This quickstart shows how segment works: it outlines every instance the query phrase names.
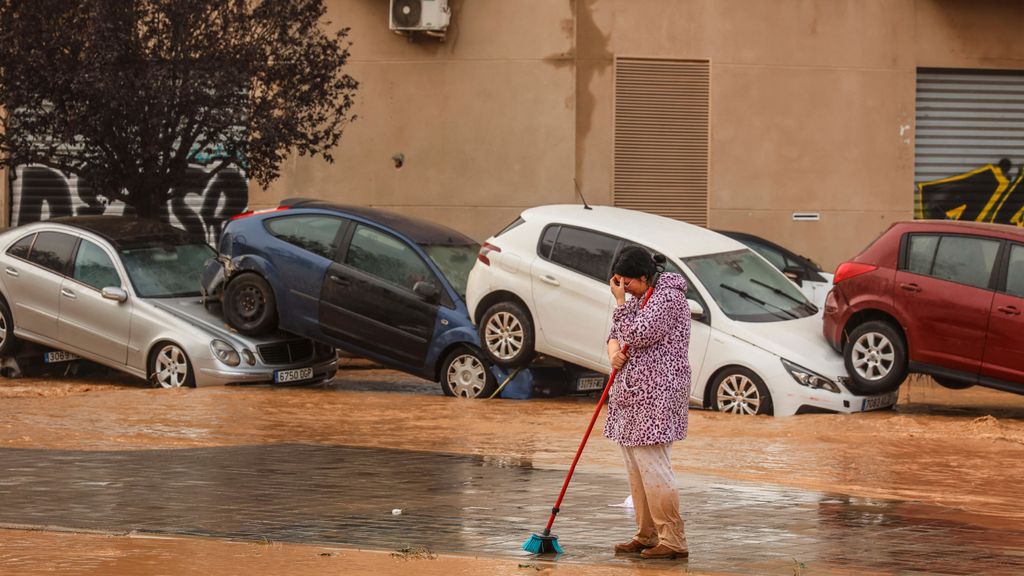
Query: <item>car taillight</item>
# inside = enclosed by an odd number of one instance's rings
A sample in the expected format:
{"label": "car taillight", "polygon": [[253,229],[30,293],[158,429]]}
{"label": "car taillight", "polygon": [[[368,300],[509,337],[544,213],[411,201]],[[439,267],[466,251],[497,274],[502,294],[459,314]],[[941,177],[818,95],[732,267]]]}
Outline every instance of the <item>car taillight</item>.
{"label": "car taillight", "polygon": [[488,257],[489,253],[495,252],[500,253],[501,251],[500,247],[494,245],[489,243],[484,243],[479,252],[478,257],[479,261],[480,261],[486,265],[490,265],[490,261]]}
{"label": "car taillight", "polygon": [[878,269],[878,266],[855,262],[845,262],[838,267],[834,276],[833,283],[838,284],[843,281]]}
{"label": "car taillight", "polygon": [[286,210],[290,208],[290,206],[278,206],[278,207],[259,210],[253,211],[252,210],[239,213],[235,215],[229,219],[233,221],[255,215]]}

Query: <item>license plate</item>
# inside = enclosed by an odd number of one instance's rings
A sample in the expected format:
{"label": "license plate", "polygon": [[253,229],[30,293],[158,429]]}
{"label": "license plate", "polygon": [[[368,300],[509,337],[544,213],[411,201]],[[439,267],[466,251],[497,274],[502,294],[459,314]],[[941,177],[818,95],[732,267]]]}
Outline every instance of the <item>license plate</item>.
{"label": "license plate", "polygon": [[577,391],[584,391],[603,390],[606,379],[602,376],[596,377],[582,377],[577,380]]}
{"label": "license plate", "polygon": [[275,383],[281,383],[296,382],[306,380],[313,378],[313,368],[310,367],[298,369],[277,371],[275,373]]}
{"label": "license plate", "polygon": [[862,411],[868,411],[875,410],[891,406],[898,400],[899,390],[896,390],[883,395],[865,398],[862,400]]}
{"label": "license plate", "polygon": [[81,357],[72,353],[64,351],[52,351],[44,354],[44,363],[56,363],[67,362],[81,359]]}

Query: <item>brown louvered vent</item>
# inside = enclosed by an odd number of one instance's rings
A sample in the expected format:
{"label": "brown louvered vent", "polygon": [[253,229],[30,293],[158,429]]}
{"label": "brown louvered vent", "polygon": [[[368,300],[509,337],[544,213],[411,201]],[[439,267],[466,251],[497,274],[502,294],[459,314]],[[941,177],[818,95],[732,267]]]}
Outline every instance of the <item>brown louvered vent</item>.
{"label": "brown louvered vent", "polygon": [[709,75],[709,61],[626,58],[617,58],[615,66],[615,120],[613,197],[615,206],[649,212],[703,226],[707,225],[708,201]]}

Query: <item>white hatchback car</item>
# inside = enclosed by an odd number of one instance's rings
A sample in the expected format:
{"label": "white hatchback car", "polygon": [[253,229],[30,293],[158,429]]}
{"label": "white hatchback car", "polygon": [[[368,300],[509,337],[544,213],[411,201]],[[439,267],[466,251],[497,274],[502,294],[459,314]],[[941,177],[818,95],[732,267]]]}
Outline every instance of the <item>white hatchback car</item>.
{"label": "white hatchback car", "polygon": [[601,206],[558,205],[532,208],[484,244],[469,278],[467,296],[469,312],[479,330],[484,348],[496,363],[506,366],[527,365],[538,353],[606,373],[610,371],[605,344],[615,303],[607,285],[613,261],[625,246],[635,244],[667,257],[666,270],[682,274],[689,283],[688,297],[693,318],[689,351],[692,372],[691,404],[733,413],[788,415],[804,412],[858,412],[893,406],[896,394],[869,397],[852,394],[843,385],[848,377],[842,359],[822,338],[821,318],[799,289],[770,263],[735,240],[697,226],[641,212]]}

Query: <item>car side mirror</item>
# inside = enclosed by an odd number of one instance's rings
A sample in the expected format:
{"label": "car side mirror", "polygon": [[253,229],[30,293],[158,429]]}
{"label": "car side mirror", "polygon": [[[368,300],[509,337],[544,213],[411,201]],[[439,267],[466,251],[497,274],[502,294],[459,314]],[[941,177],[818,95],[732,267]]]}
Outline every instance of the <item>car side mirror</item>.
{"label": "car side mirror", "polygon": [[420,281],[415,283],[413,290],[420,298],[429,303],[435,304],[440,301],[440,292],[437,286],[430,282]]}
{"label": "car side mirror", "polygon": [[128,294],[122,287],[106,287],[101,290],[101,294],[104,299],[112,300],[123,303],[128,299]]}
{"label": "car side mirror", "polygon": [[688,299],[688,303],[690,310],[692,319],[702,321],[706,319],[706,313],[702,305],[697,301],[692,299]]}
{"label": "car side mirror", "polygon": [[804,279],[804,271],[800,268],[790,266],[792,267],[787,267],[782,271],[785,276],[793,282],[801,287]]}

